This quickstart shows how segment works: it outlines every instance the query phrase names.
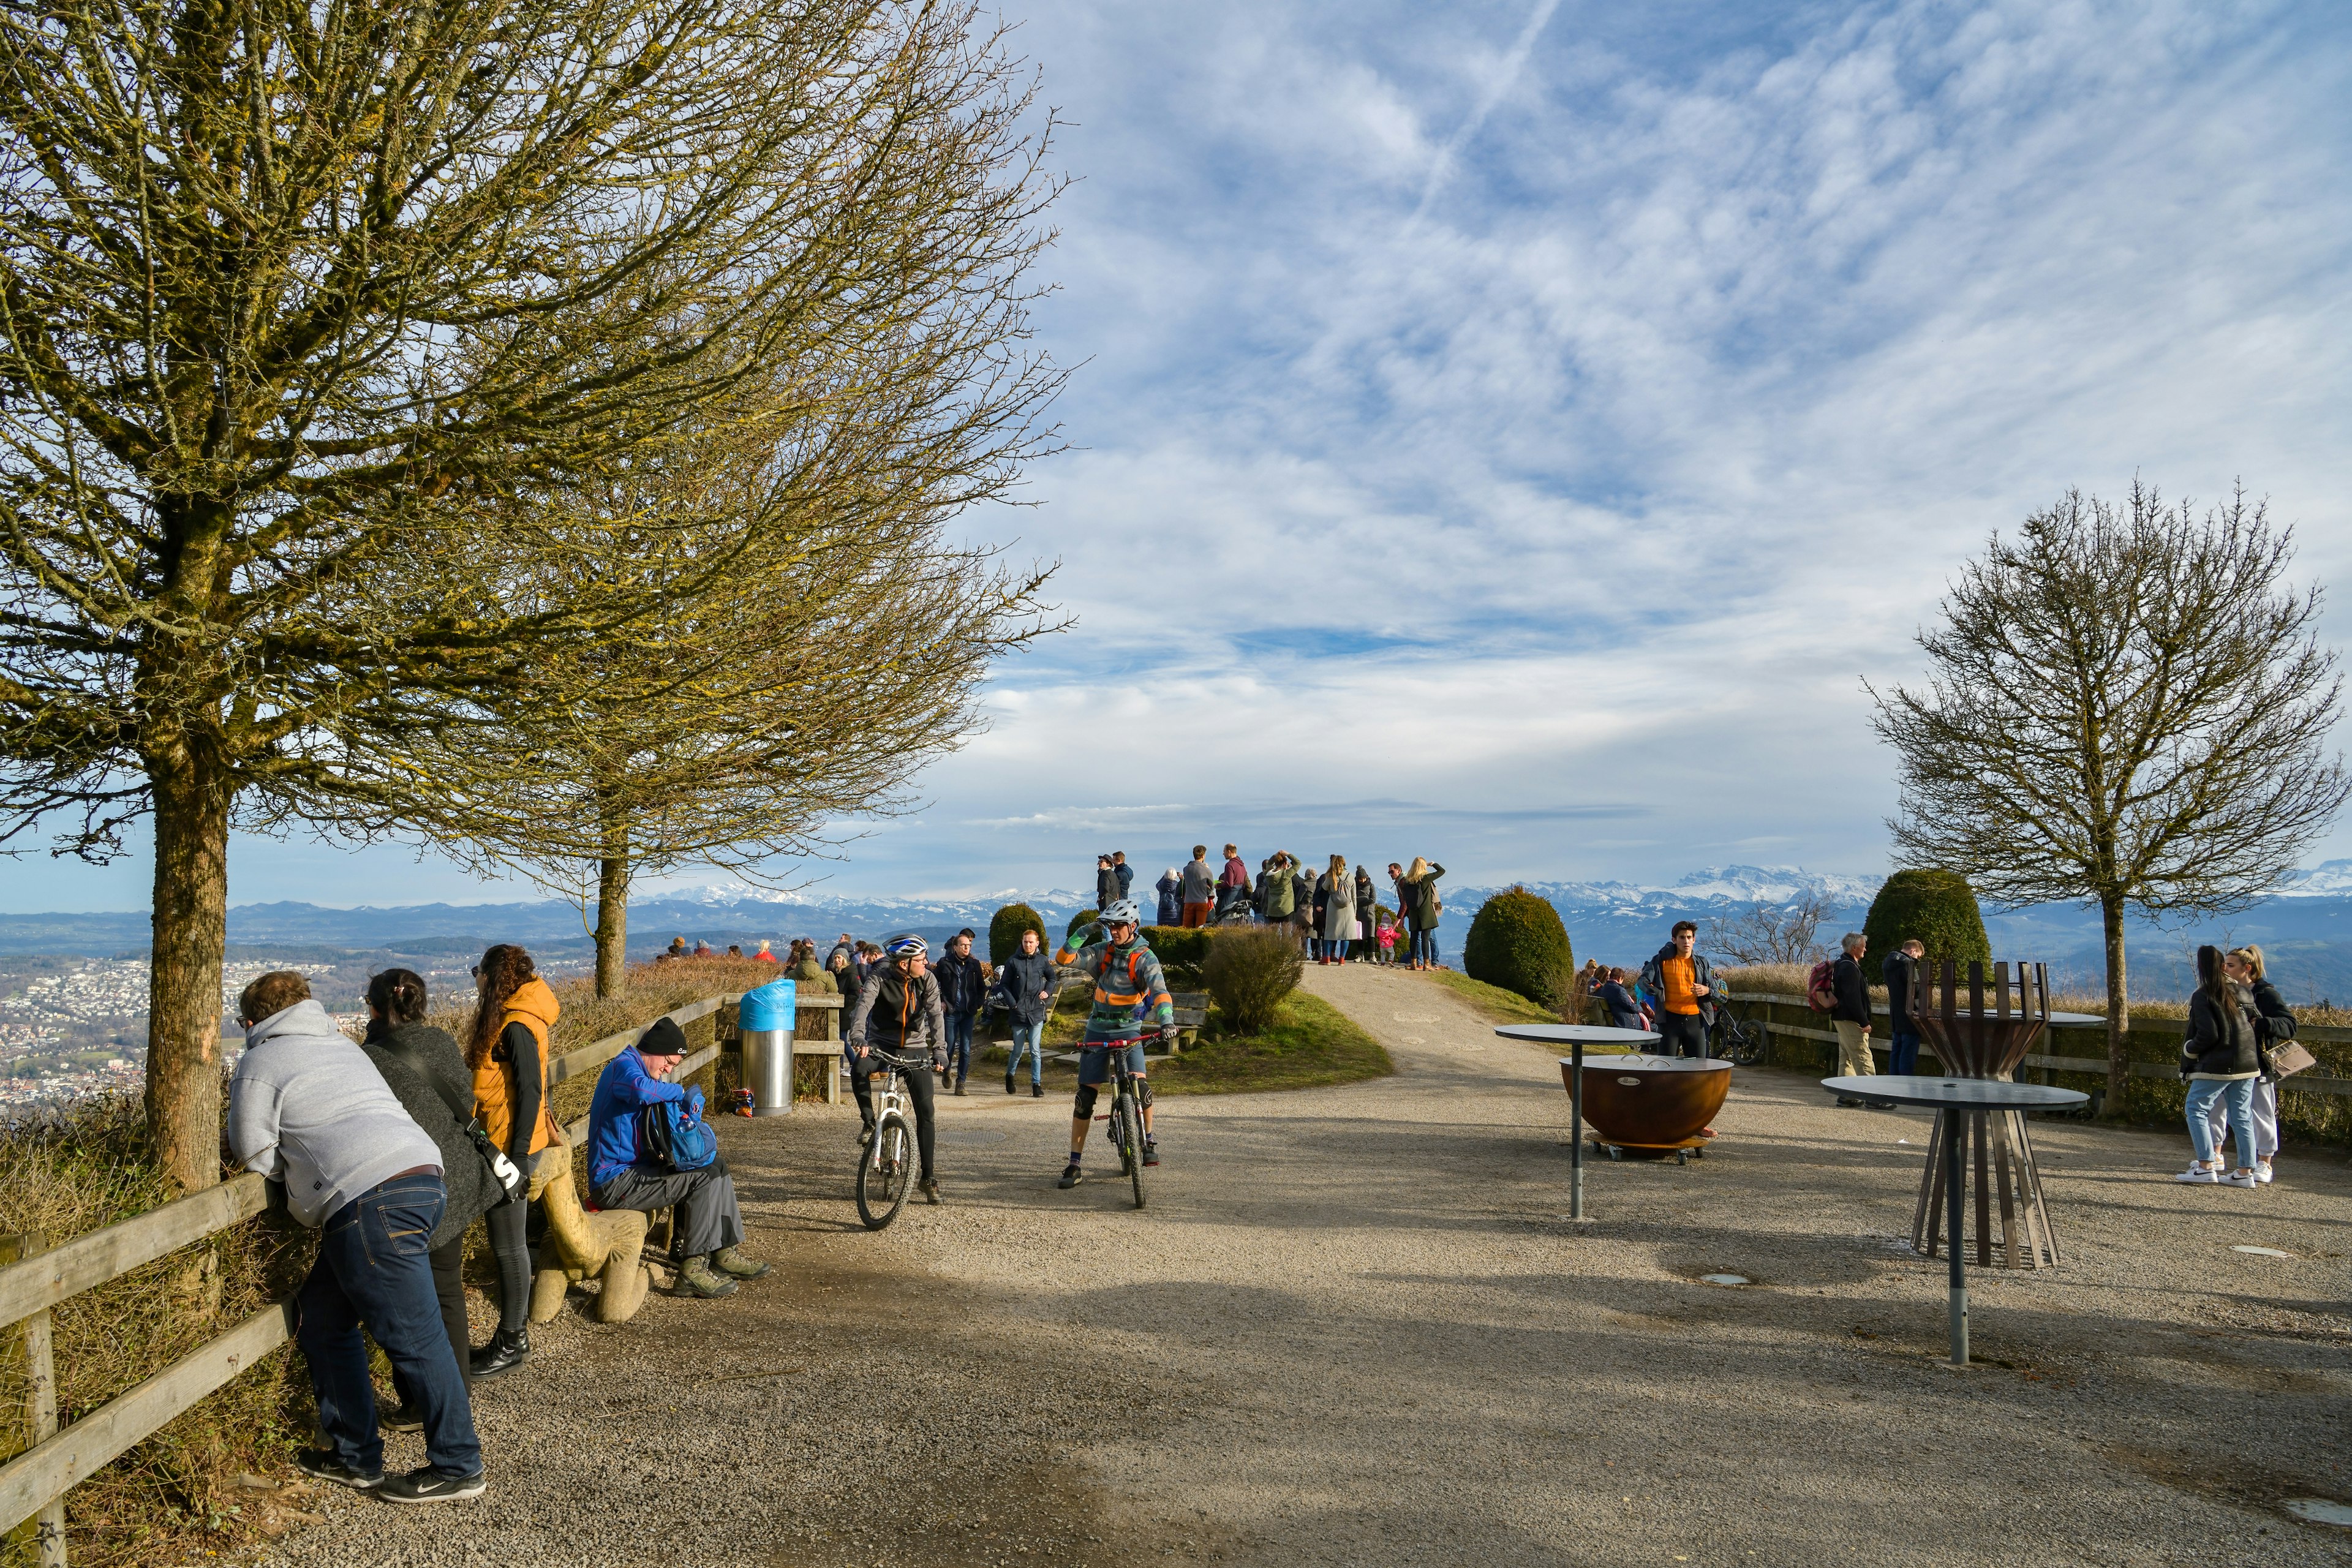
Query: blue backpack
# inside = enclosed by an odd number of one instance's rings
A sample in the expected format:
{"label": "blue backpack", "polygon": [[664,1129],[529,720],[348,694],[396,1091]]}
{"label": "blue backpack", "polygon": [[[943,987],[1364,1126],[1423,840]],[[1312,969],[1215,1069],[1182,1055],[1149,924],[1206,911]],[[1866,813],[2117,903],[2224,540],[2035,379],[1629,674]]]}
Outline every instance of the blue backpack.
{"label": "blue backpack", "polygon": [[699,1088],[690,1088],[685,1099],[644,1106],[637,1120],[639,1153],[680,1173],[709,1167],[718,1155],[715,1132],[702,1118],[703,1098]]}

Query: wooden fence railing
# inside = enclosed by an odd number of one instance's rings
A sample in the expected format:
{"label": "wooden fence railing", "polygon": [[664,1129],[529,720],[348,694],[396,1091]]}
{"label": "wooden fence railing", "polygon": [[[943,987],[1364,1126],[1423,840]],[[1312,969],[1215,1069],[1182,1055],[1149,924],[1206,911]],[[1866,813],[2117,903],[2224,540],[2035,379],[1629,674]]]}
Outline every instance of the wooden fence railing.
{"label": "wooden fence railing", "polygon": [[[1737,1016],[1761,1026],[1769,1036],[1834,1045],[1838,1037],[1823,1015],[1814,1012],[1803,996],[1771,994],[1735,993],[1728,1001]],[[2091,1024],[2054,1024],[2048,1028],[2048,1043],[2053,1049],[2023,1058],[2022,1069],[2104,1075],[2107,1070],[2105,1027],[2104,1021]],[[2326,1076],[2316,1068],[2285,1080],[2294,1091],[2335,1096],[2352,1095],[2352,1078]],[[2180,1020],[2135,1019],[2130,1035],[2138,1041],[2178,1042],[2185,1028]],[[2131,1077],[2176,1080],[2179,1069],[2169,1059],[2135,1058],[2126,1064]],[[2296,1039],[2310,1044],[2352,1044],[2352,1028],[2305,1026],[2297,1030]],[[1885,1028],[1873,1028],[1873,1054],[1884,1055],[1890,1047]],[[1874,1014],[1885,1018],[1888,1010],[1884,1004],[1874,1004]],[[1932,1047],[1922,1044],[1922,1059],[1933,1058]]]}
{"label": "wooden fence railing", "polygon": [[[259,1174],[247,1172],[208,1189],[50,1248],[38,1237],[0,1237],[0,1327],[22,1359],[28,1392],[23,1426],[28,1447],[0,1467],[0,1537],[36,1520],[42,1568],[62,1568],[66,1562],[63,1501],[69,1489],[291,1340],[294,1321],[289,1300],[275,1302],[135,1386],[58,1428],[49,1310],[70,1299],[255,1216],[269,1205],[267,1184]],[[597,1069],[640,1037],[642,1026],[609,1036],[551,1062],[550,1079],[557,1083]],[[735,1004],[738,993],[702,998],[666,1015],[682,1027]],[[723,1042],[715,1041],[680,1062],[680,1079],[715,1061]],[[798,1008],[827,1016],[840,998],[813,995],[798,999]],[[584,1117],[565,1130],[575,1145],[586,1133]]]}

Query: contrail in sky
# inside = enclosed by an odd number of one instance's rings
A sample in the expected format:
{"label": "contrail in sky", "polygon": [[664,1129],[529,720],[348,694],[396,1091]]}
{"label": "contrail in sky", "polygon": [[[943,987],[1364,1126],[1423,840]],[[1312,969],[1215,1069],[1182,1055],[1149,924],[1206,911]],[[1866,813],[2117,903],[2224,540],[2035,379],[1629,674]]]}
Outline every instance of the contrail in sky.
{"label": "contrail in sky", "polygon": [[1444,183],[1458,153],[1469,142],[1514,82],[1545,26],[1558,7],[1560,0],[1539,0],[1503,61],[1501,67],[1468,118],[1444,144],[1433,163],[1412,222],[1418,223]]}

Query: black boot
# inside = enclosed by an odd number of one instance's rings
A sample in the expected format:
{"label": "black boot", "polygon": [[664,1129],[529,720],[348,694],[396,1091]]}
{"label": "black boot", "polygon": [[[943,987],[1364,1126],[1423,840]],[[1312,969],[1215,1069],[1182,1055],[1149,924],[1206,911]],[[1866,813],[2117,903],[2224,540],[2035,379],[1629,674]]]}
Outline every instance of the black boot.
{"label": "black boot", "polygon": [[488,1344],[472,1352],[469,1359],[472,1377],[477,1380],[491,1377],[520,1365],[529,1359],[530,1348],[527,1326],[509,1331],[499,1329]]}
{"label": "black boot", "polygon": [[1014,1073],[1009,1069],[1005,1074],[1004,1084],[1005,1092],[1009,1095],[1014,1094]]}
{"label": "black boot", "polygon": [[953,1093],[960,1098],[966,1095],[965,1079],[960,1075],[955,1083]]}

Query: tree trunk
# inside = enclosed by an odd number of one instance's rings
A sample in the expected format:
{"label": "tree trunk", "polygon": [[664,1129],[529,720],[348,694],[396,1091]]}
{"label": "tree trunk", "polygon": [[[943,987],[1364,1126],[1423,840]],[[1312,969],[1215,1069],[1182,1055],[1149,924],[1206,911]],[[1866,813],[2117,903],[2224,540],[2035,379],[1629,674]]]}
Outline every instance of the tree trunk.
{"label": "tree trunk", "polygon": [[196,749],[182,748],[167,758],[150,757],[155,856],[145,1110],[158,1164],[173,1189],[184,1194],[217,1184],[220,1171],[221,994],[226,919],[227,829],[231,791],[227,769]]}
{"label": "tree trunk", "polygon": [[[626,856],[625,838],[619,855],[609,855],[601,860],[595,933],[596,953],[596,994],[600,998],[621,997],[626,991],[625,946],[630,863]],[[608,848],[614,847],[608,835]]]}
{"label": "tree trunk", "polygon": [[2111,894],[2101,900],[2105,955],[2108,1036],[2108,1074],[2106,1110],[2109,1115],[2120,1115],[2128,1068],[2126,1052],[2129,1024],[2123,900],[2120,896]]}

